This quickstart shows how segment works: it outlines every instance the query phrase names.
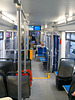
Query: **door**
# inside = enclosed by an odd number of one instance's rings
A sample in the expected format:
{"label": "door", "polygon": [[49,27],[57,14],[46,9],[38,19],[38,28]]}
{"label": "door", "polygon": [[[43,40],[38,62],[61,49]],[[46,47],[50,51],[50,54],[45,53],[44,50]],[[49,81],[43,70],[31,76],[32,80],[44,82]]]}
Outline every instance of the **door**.
{"label": "door", "polygon": [[58,69],[58,61],[59,49],[59,36],[58,35],[54,35],[54,48],[53,52],[54,50],[53,55],[53,68],[52,72],[59,70]]}

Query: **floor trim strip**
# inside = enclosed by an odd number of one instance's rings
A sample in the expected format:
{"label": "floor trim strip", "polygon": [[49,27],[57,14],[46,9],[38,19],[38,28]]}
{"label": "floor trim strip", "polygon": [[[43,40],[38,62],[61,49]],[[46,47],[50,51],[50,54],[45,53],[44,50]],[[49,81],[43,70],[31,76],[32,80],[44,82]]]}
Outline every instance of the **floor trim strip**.
{"label": "floor trim strip", "polygon": [[34,77],[31,79],[50,79],[50,78],[49,74],[51,73],[46,73],[47,77]]}

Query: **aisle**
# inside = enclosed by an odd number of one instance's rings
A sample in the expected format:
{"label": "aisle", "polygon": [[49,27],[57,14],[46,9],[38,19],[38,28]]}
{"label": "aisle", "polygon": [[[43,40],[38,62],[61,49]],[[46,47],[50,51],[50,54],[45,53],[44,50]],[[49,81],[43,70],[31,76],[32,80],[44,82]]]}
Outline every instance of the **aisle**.
{"label": "aisle", "polygon": [[43,62],[40,62],[39,58],[37,59],[38,58],[34,59],[33,58],[32,65],[32,73],[33,77],[46,77],[46,69],[45,71],[42,63]]}
{"label": "aisle", "polygon": [[[50,76],[50,79],[33,79],[31,90],[31,95],[29,99],[28,98],[25,100],[68,100],[67,93],[66,95],[65,91],[59,91],[56,89],[55,82],[55,75],[53,74],[48,75]],[[32,61],[32,69],[33,77],[46,77],[46,72],[43,68],[43,66],[42,61],[41,63],[37,57],[35,60],[35,57]]]}

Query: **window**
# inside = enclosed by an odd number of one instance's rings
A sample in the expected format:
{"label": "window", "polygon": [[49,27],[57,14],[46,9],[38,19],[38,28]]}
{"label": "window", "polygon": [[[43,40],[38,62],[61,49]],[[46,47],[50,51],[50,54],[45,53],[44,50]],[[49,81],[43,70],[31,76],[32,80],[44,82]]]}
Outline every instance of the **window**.
{"label": "window", "polygon": [[68,56],[68,55],[72,57],[75,56],[75,33],[73,32],[69,32],[67,33],[66,34],[66,56]]}
{"label": "window", "polygon": [[70,33],[66,33],[66,39],[70,39]]}
{"label": "window", "polygon": [[12,37],[12,32],[6,32],[6,39],[8,39]]}
{"label": "window", "polygon": [[73,32],[71,35],[71,40],[75,40],[75,34]]}
{"label": "window", "polygon": [[70,41],[70,54],[74,54],[75,56],[75,42]]}
{"label": "window", "polygon": [[3,38],[3,32],[0,31],[0,40],[4,39]]}

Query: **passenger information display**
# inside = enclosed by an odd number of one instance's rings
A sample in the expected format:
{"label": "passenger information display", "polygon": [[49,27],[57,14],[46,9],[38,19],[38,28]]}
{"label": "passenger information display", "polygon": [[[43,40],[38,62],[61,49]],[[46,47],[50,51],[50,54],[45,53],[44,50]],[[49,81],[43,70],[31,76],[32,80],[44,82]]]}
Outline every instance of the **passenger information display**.
{"label": "passenger information display", "polygon": [[32,31],[40,31],[41,30],[41,26],[29,26],[29,30]]}

